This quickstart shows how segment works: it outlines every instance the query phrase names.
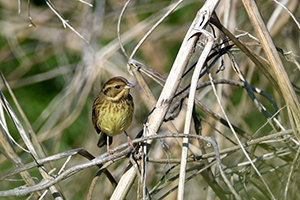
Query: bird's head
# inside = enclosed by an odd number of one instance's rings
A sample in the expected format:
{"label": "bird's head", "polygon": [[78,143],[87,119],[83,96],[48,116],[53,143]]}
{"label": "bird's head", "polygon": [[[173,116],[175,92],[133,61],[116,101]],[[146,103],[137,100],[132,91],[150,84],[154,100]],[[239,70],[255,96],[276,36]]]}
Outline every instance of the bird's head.
{"label": "bird's head", "polygon": [[126,98],[129,95],[130,89],[134,86],[130,83],[123,77],[117,76],[119,77],[114,77],[108,80],[104,85],[101,91],[102,93],[110,99],[113,100],[118,100],[122,98]]}

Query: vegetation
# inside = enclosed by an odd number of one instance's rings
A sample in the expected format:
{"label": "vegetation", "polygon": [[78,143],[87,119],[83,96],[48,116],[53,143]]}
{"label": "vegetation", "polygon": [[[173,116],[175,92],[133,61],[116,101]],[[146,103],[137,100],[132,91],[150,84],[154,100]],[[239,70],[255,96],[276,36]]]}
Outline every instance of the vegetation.
{"label": "vegetation", "polygon": [[[257,5],[250,0],[232,1],[178,1],[95,1],[88,3],[84,1],[17,1],[0,0],[0,68],[1,72],[0,159],[0,199],[64,199],[118,199],[116,195],[130,199],[244,199],[297,199],[299,184],[300,106],[299,102],[300,82],[299,48],[300,44],[300,4],[298,0],[289,0],[283,5],[277,1],[257,1]],[[135,110],[133,122],[127,131],[132,139],[144,130],[144,136],[135,140],[137,150],[133,155],[127,145],[125,133],[115,137],[111,147],[119,149],[112,155],[108,156],[105,148],[97,148],[98,137],[91,122],[92,103],[105,81],[114,76],[123,76],[136,86],[130,91],[134,99]],[[144,141],[149,143],[147,150]]]}

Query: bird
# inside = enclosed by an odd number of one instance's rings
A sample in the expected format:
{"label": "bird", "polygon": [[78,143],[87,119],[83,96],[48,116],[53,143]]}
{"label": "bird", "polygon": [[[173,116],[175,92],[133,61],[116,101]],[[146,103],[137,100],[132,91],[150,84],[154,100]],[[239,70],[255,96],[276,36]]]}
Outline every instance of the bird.
{"label": "bird", "polygon": [[113,136],[120,135],[123,131],[126,135],[128,144],[133,150],[134,148],[132,141],[126,131],[126,130],[131,124],[133,116],[134,110],[134,104],[133,99],[130,93],[130,89],[134,87],[128,80],[121,76],[117,76],[110,79],[104,84],[100,92],[93,102],[92,111],[92,122],[96,132],[100,135],[97,145],[100,148],[107,144],[107,152],[110,156],[112,153],[110,146],[113,140]]}

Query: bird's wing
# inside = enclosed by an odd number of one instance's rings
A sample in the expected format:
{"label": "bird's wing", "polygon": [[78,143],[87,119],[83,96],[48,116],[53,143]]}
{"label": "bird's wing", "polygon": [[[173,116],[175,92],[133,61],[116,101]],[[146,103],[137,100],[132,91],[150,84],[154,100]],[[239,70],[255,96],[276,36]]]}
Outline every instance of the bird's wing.
{"label": "bird's wing", "polygon": [[96,106],[99,105],[99,100],[100,102],[99,95],[94,101],[92,109],[92,122],[94,127],[98,134],[102,131],[101,130],[98,126],[97,123],[98,125],[97,121],[99,114],[99,108]]}
{"label": "bird's wing", "polygon": [[92,109],[92,122],[95,129],[99,135],[99,139],[97,145],[99,147],[103,147],[101,146],[107,145],[107,137],[109,137],[109,146],[112,142],[112,137],[109,136],[103,132],[101,130],[99,126],[101,122],[102,121],[98,122],[97,120],[99,115],[99,107],[97,106],[101,105],[100,101],[102,100],[98,96],[94,101]]}

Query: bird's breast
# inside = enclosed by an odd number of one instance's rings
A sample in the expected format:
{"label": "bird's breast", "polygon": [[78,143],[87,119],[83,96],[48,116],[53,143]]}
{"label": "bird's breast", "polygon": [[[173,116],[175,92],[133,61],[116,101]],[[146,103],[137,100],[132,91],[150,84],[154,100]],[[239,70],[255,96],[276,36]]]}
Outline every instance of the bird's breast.
{"label": "bird's breast", "polygon": [[98,124],[101,130],[101,131],[110,136],[114,136],[120,134],[130,126],[132,120],[133,112],[133,107],[131,103],[125,100],[122,100],[118,102],[108,102],[103,104],[104,106],[101,110],[99,114],[99,120]]}

